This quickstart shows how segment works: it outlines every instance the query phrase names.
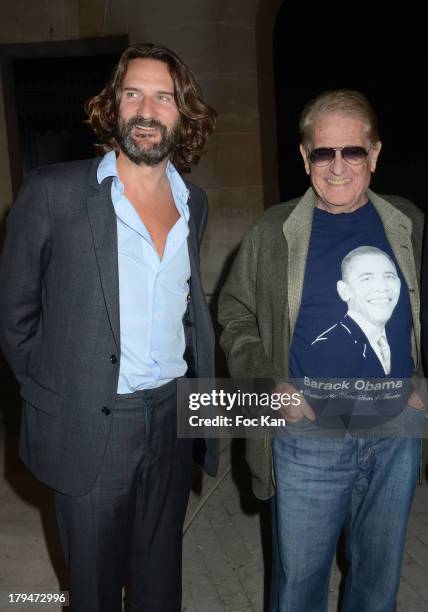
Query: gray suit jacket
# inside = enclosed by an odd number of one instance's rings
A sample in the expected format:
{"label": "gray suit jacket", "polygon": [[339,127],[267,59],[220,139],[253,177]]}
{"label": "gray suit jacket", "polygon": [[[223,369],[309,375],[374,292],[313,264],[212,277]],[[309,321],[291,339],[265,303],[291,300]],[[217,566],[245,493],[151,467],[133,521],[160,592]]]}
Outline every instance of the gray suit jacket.
{"label": "gray suit jacket", "polygon": [[[38,478],[55,489],[71,495],[82,495],[90,490],[97,476],[111,425],[109,410],[113,406],[117,389],[120,360],[119,295],[116,218],[110,196],[111,178],[98,185],[96,173],[100,158],[41,168],[30,173],[8,218],[6,240],[0,266],[0,345],[20,384],[23,404],[20,450],[22,460]],[[214,340],[211,321],[203,293],[199,268],[199,245],[206,222],[207,206],[205,191],[188,183],[190,213],[188,245],[191,268],[191,297],[189,309],[189,324],[185,327],[189,371],[200,377],[214,377]],[[195,443],[196,458],[211,475],[217,471],[218,453],[216,441],[208,440]]]}

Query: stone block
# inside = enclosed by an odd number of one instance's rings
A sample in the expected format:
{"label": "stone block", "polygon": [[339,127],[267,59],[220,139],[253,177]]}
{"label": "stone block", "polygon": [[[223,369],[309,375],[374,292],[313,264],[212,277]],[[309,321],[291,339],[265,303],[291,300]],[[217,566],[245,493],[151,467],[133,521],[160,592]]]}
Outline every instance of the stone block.
{"label": "stone block", "polygon": [[180,22],[178,24],[157,28],[149,25],[137,26],[131,19],[129,28],[130,44],[149,42],[157,43],[169,47],[178,54],[181,58],[192,70],[199,79],[218,75],[217,31],[216,24],[204,24],[192,26],[184,25]]}
{"label": "stone block", "polygon": [[407,560],[403,562],[401,570],[402,577],[414,588],[419,591],[427,587],[428,583],[428,568],[423,568],[416,562],[412,560]]}
{"label": "stone block", "polygon": [[239,225],[239,233],[235,239],[240,240],[246,230],[263,212],[263,198],[262,187],[259,185],[245,185],[241,186],[228,186],[216,188],[211,188],[207,190],[209,206],[209,216],[207,229],[205,235],[206,239],[227,238],[231,237],[230,230],[231,225],[236,221]]}
{"label": "stone block", "polygon": [[224,281],[223,275],[227,273],[230,266],[230,258],[237,249],[246,230],[263,212],[262,190],[260,186],[244,186],[242,187],[227,187],[208,190],[209,206],[209,218],[201,249],[201,267],[205,291],[210,295],[214,292],[220,280]]}
{"label": "stone block", "polygon": [[230,563],[212,529],[200,529],[199,525],[196,532],[198,537],[199,547],[199,552],[203,559],[203,565],[208,571],[213,578],[216,585],[218,581],[229,580],[236,581],[233,569]]}
{"label": "stone block", "polygon": [[200,81],[203,92],[204,99],[215,108],[219,116],[217,122],[216,133],[231,132],[253,132],[259,130],[259,115],[257,97],[257,81],[253,78],[234,78],[220,77],[215,79],[204,79]]}
{"label": "stone block", "polygon": [[245,543],[250,553],[256,558],[262,553],[262,545],[260,528],[255,524],[252,516],[244,513],[241,508],[237,513],[227,501],[224,504],[227,510],[231,511],[230,517],[237,532]]}
{"label": "stone block", "polygon": [[[0,591],[18,589],[14,592],[38,592],[59,590],[58,580],[50,560],[53,551],[57,562],[61,562],[58,538],[56,534],[56,525],[45,525],[45,530],[40,519],[33,521],[0,521],[0,539],[1,543],[0,564],[2,568],[0,579]],[[49,539],[51,543],[55,540],[55,551],[48,550],[45,538],[46,530],[50,532]]]}
{"label": "stone block", "polygon": [[199,607],[197,607],[198,612],[226,612],[219,598],[215,600],[205,600],[203,601],[203,605]]}
{"label": "stone block", "polygon": [[[130,0],[116,0],[108,2],[106,11],[103,31],[103,35],[107,35],[111,36],[125,34],[129,33],[129,29],[132,27],[134,14],[133,16],[130,4]],[[143,8],[145,4],[144,1],[139,3],[140,14],[143,13]]]}
{"label": "stone block", "polygon": [[256,56],[255,33],[253,29],[245,27],[220,23],[218,26],[218,51],[219,71],[222,76],[232,75],[237,76],[256,77],[257,72],[256,61]]}
{"label": "stone block", "polygon": [[251,561],[251,556],[245,544],[240,537],[233,525],[222,525],[224,526],[214,528],[215,533],[232,566],[236,568]]}
{"label": "stone block", "polygon": [[249,133],[216,133],[211,136],[206,147],[206,154],[202,156],[200,162],[196,168],[192,170],[190,179],[207,188],[228,186],[233,187],[255,185],[260,185],[262,181],[260,144],[259,135],[255,132]]}
{"label": "stone block", "polygon": [[0,39],[3,44],[12,43],[32,42],[78,38],[79,34],[78,23],[78,5],[76,0],[71,2],[67,0],[31,0],[16,0],[13,2],[3,3],[0,24]]}
{"label": "stone block", "polygon": [[[208,610],[207,606],[208,602],[220,603],[219,597],[214,585],[210,576],[206,575],[198,575],[196,576],[187,576],[187,582],[195,605],[198,610]],[[221,612],[222,608],[220,608]]]}
{"label": "stone block", "polygon": [[223,23],[234,24],[255,28],[257,9],[260,3],[260,0],[220,0],[218,14],[218,20]]}
{"label": "stone block", "polygon": [[225,579],[216,581],[216,588],[224,605],[226,610],[241,610],[249,607],[250,603],[248,598],[243,590],[241,585],[238,580],[227,578]]}
{"label": "stone block", "polygon": [[[79,38],[101,37],[104,33],[106,10],[107,6],[109,7],[116,2],[108,2],[108,0],[78,0],[78,18]],[[122,0],[122,10],[126,12],[126,0]]]}
{"label": "stone block", "polygon": [[415,560],[420,566],[424,568],[428,568],[428,542],[416,537],[411,538],[411,534],[408,534],[407,543],[406,549],[411,559]]}
{"label": "stone block", "polygon": [[428,538],[428,514],[425,509],[425,511],[417,511],[417,508],[414,504],[412,514],[409,519],[409,523],[408,527],[412,534],[419,536],[424,536],[424,535]]}
{"label": "stone block", "polygon": [[404,610],[413,610],[414,606],[423,605],[424,601],[422,597],[406,580],[402,579],[400,585],[398,596],[398,602]]}
{"label": "stone block", "polygon": [[[168,2],[160,0],[130,0],[130,13],[131,21],[135,30],[139,29],[143,30],[148,27],[160,29],[166,27],[179,25],[184,27],[198,25],[205,23],[216,22],[218,13],[218,0],[187,0],[184,2]],[[114,3],[120,5],[122,0],[115,0]]]}

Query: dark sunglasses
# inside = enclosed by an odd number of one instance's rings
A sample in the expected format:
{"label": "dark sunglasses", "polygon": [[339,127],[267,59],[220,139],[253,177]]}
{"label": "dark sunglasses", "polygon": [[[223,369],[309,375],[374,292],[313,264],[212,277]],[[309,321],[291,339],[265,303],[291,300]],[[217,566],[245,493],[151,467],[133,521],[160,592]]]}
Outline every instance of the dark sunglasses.
{"label": "dark sunglasses", "polygon": [[328,147],[322,147],[314,149],[307,155],[312,164],[319,166],[328,166],[335,158],[335,152],[340,151],[343,161],[352,165],[359,165],[365,162],[372,146],[372,144],[367,151],[363,146]]}

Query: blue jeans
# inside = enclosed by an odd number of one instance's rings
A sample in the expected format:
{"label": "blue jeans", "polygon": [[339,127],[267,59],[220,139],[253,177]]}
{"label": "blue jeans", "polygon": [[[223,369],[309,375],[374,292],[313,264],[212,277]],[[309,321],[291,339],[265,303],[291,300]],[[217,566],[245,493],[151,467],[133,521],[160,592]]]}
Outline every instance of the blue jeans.
{"label": "blue jeans", "polygon": [[[410,509],[418,474],[420,447],[420,438],[390,437],[323,437],[311,436],[312,424],[305,419],[301,422],[289,426],[282,436],[273,439],[273,457],[276,482],[276,493],[273,503],[273,558],[271,612],[327,612],[329,579],[333,560],[340,533],[344,528],[349,565],[342,612],[395,612],[400,576],[400,570]],[[407,407],[405,419],[422,423],[424,414]],[[310,436],[299,436],[300,431]]]}

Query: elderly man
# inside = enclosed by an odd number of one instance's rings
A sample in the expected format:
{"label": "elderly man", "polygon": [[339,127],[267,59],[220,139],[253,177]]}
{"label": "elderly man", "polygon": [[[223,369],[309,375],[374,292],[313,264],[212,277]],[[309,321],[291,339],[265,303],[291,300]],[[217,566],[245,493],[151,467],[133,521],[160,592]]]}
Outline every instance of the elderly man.
{"label": "elderly man", "polygon": [[199,188],[183,181],[179,173],[198,161],[201,148],[215,124],[216,111],[204,103],[193,73],[173,51],[149,44],[130,47],[124,52],[106,87],[87,104],[89,122],[95,132],[104,157],[38,169],[30,173],[10,214],[6,242],[0,270],[0,344],[19,382],[24,403],[20,453],[24,462],[39,479],[54,489],[62,545],[69,569],[71,607],[76,612],[118,612],[122,610],[122,586],[129,581],[129,611],[180,612],[182,528],[190,489],[192,452],[212,475],[217,471],[217,443],[176,439],[176,379],[185,376],[212,376],[214,342],[210,318],[204,298],[199,269],[199,245],[206,222],[207,208],[206,194]]}
{"label": "elderly man", "polygon": [[[320,333],[348,316],[356,315],[355,328],[363,323],[369,336],[382,320],[387,327],[389,355],[378,346],[367,368],[360,359],[347,361],[347,377],[380,376],[407,378],[420,371],[420,339],[418,278],[423,214],[408,201],[394,196],[385,200],[369,190],[371,175],[375,170],[381,148],[375,114],[367,100],[358,91],[342,90],[322,93],[305,107],[300,121],[302,158],[312,186],[301,199],[270,208],[246,235],[220,298],[220,321],[224,328],[221,343],[226,352],[231,376],[278,379],[320,376],[336,377],[334,347],[323,358],[322,373],[313,343]],[[417,477],[420,442],[417,438],[391,437],[317,436],[314,422],[319,417],[301,395],[301,405],[282,408],[289,425],[279,438],[247,441],[247,457],[252,472],[255,495],[266,500],[276,491],[273,503],[274,561],[271,612],[325,612],[327,608],[329,576],[339,534],[345,528],[349,565],[342,612],[392,612],[395,608],[408,515]],[[417,393],[412,393],[402,419],[423,419],[423,405]],[[369,297],[363,286],[372,284],[372,272],[380,283],[391,286],[381,296]],[[341,263],[349,253],[359,253],[341,281]],[[277,390],[290,391],[289,382],[278,383]],[[367,269],[367,253],[377,253]]]}

